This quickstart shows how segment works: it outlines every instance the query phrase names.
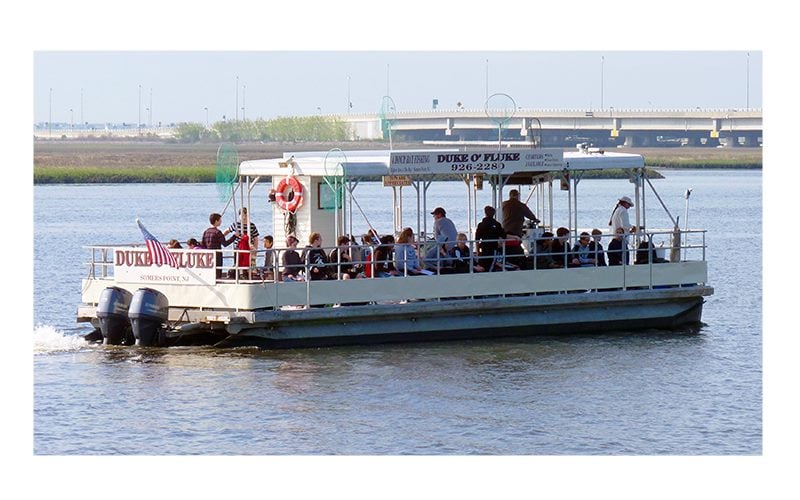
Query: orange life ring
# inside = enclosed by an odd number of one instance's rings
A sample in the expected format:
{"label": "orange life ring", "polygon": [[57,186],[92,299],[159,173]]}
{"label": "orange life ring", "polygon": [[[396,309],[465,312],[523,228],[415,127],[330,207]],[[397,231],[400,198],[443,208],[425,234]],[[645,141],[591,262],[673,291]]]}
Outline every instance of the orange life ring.
{"label": "orange life ring", "polygon": [[[303,188],[301,183],[296,178],[288,176],[280,181],[275,190],[275,201],[282,210],[294,213],[301,205],[303,200]],[[286,197],[286,193],[287,187],[291,188],[293,195],[292,199],[288,200]]]}

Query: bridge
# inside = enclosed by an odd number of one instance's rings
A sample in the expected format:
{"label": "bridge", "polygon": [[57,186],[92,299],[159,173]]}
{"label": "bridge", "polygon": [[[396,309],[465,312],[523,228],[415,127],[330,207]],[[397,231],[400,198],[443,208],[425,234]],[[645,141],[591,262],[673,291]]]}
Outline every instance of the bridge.
{"label": "bridge", "polygon": [[[350,124],[351,140],[371,140],[388,139],[390,130],[393,139],[444,144],[455,142],[478,141],[497,141],[499,128],[503,142],[525,142],[546,147],[573,147],[578,143],[589,142],[599,147],[718,146],[734,147],[738,146],[757,147],[762,144],[763,122],[761,109],[623,110],[610,108],[601,110],[565,110],[519,109],[512,113],[501,110],[451,110],[404,111],[374,114],[326,115]],[[102,126],[77,128],[67,124],[36,124],[33,135],[38,138],[145,137],[174,137],[175,127]]]}
{"label": "bridge", "polygon": [[610,108],[601,110],[549,110],[519,109],[512,113],[502,110],[451,110],[403,111],[377,116],[373,114],[355,115],[337,115],[336,117],[351,124],[354,139],[376,139],[387,138],[390,126],[393,139],[439,142],[497,140],[499,127],[503,141],[526,141],[542,146],[573,146],[577,143],[588,142],[600,147],[626,146],[631,147],[666,146],[738,146],[759,147],[762,142],[762,113],[761,109],[621,110]]}

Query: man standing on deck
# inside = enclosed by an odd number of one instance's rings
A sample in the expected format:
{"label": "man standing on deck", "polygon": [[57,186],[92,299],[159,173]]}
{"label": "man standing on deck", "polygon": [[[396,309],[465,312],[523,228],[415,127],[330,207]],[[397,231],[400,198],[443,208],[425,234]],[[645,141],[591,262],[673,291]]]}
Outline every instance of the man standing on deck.
{"label": "man standing on deck", "polygon": [[479,263],[488,271],[502,270],[502,241],[498,241],[506,238],[506,233],[500,223],[494,218],[496,211],[491,205],[486,205],[484,209],[485,216],[476,228],[475,239],[478,245],[479,259]]}
{"label": "man standing on deck", "polygon": [[507,234],[515,235],[521,238],[523,235],[523,225],[526,218],[538,224],[539,220],[526,204],[519,200],[519,191],[513,188],[509,193],[509,199],[502,203],[503,228]]}
{"label": "man standing on deck", "polygon": [[623,196],[618,201],[617,205],[616,205],[609,221],[609,226],[611,226],[611,232],[616,233],[617,228],[622,228],[625,233],[632,233],[636,232],[636,227],[631,225],[629,220],[628,209],[634,205],[629,197]]}
{"label": "man standing on deck", "polygon": [[222,246],[227,246],[233,241],[233,237],[226,240],[223,232],[218,229],[221,223],[222,217],[219,213],[212,213],[209,217],[209,221],[211,225],[203,234],[202,239],[202,244],[205,249],[215,250],[216,275],[219,279],[222,275],[223,256],[221,250]]}

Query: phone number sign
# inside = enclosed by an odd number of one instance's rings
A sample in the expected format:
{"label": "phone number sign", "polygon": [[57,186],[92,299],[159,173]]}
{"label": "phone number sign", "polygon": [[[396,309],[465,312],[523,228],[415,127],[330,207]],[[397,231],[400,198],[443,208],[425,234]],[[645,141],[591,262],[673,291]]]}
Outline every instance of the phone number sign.
{"label": "phone number sign", "polygon": [[457,152],[394,152],[390,154],[390,161],[389,170],[391,175],[466,173],[485,173],[510,174],[515,172],[553,170],[561,170],[564,164],[563,159],[563,151],[559,149],[536,149],[532,150],[511,152],[485,151]]}

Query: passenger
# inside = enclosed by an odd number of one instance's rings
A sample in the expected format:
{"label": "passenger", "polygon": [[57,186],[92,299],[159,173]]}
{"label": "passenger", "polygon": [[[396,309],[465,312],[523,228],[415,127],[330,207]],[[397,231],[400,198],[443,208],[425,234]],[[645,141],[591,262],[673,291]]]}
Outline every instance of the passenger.
{"label": "passenger", "polygon": [[509,234],[503,244],[504,248],[506,269],[530,268],[529,263],[522,246],[522,240],[518,236]]}
{"label": "passenger", "polygon": [[240,220],[235,222],[227,229],[223,233],[224,236],[230,233],[234,233],[234,246],[238,248],[240,239],[243,235],[248,234],[252,242],[250,246],[251,254],[251,260],[254,259],[258,248],[259,237],[259,233],[256,225],[248,220],[248,215],[247,208],[244,207],[239,210]]}
{"label": "passenger", "polygon": [[336,265],[336,275],[340,279],[349,279],[357,277],[358,273],[356,272],[350,256],[350,238],[345,235],[341,235],[337,240],[337,247],[332,250],[329,255],[329,262]]}
{"label": "passenger", "polygon": [[319,232],[312,232],[309,237],[309,245],[304,248],[303,261],[308,267],[308,279],[313,280],[322,280],[329,279],[332,268],[328,266],[329,262],[327,256],[321,247],[322,243],[322,238]]}
{"label": "passenger", "polygon": [[[380,241],[376,231],[374,229],[370,229],[368,232],[361,236],[361,247],[357,249],[360,255],[358,260],[365,261],[369,258],[372,248],[380,244]],[[365,264],[363,264],[358,267],[365,266]]]}
{"label": "passenger", "polygon": [[304,268],[303,261],[296,249],[299,240],[294,235],[289,235],[286,240],[287,249],[283,252],[282,257],[283,272],[282,277],[283,281],[303,281],[303,276]]}
{"label": "passenger", "polygon": [[385,235],[380,239],[381,245],[376,248],[374,258],[374,266],[376,277],[388,277],[399,276],[402,274],[397,271],[393,262],[394,248],[395,238],[391,235]]}
{"label": "passenger", "polygon": [[509,193],[509,199],[502,203],[502,216],[503,220],[502,225],[506,233],[520,237],[523,237],[523,226],[526,218],[530,220],[535,224],[539,224],[539,220],[526,204],[519,200],[519,191],[513,188]]}
{"label": "passenger", "polygon": [[570,267],[571,262],[568,260],[567,251],[567,243],[569,238],[570,230],[564,227],[559,227],[556,232],[556,237],[551,244],[552,259],[561,267]]}
{"label": "passenger", "polygon": [[181,249],[182,247],[180,243],[175,239],[171,239],[168,243],[167,248],[174,249]]}
{"label": "passenger", "polygon": [[202,238],[202,246],[207,249],[215,250],[216,266],[216,274],[218,279],[222,276],[223,256],[221,250],[223,246],[228,246],[235,239],[232,237],[226,240],[223,232],[218,229],[221,224],[222,216],[218,213],[212,213],[209,217],[210,227],[204,231]]}
{"label": "passenger", "polygon": [[469,273],[471,269],[474,272],[484,272],[485,268],[481,265],[477,264],[467,243],[467,236],[463,233],[459,233],[456,240],[456,244],[451,251],[451,255],[453,264],[454,271],[457,273]]}
{"label": "passenger", "polygon": [[591,235],[587,232],[580,232],[579,241],[573,246],[570,258],[570,263],[572,267],[592,267],[596,265],[596,261],[593,255],[591,247]]}
{"label": "passenger", "polygon": [[441,207],[437,207],[431,213],[434,218],[433,234],[436,245],[426,253],[426,266],[436,268],[451,267],[450,252],[455,245],[458,232],[454,224],[446,215],[445,209]]}
{"label": "passenger", "polygon": [[191,238],[187,240],[187,245],[189,249],[202,249],[202,247],[198,241],[194,238]]}
{"label": "passenger", "polygon": [[243,234],[239,239],[236,248],[236,266],[238,268],[238,273],[240,278],[248,279],[251,265],[251,249],[250,240],[248,234]]}
{"label": "passenger", "polygon": [[609,243],[607,252],[608,256],[608,266],[627,265],[628,263],[628,252],[625,237],[625,231],[622,227],[616,228],[615,235]]}
{"label": "passenger", "polygon": [[263,279],[274,279],[275,257],[275,251],[273,250],[274,240],[272,235],[266,235],[263,239],[264,249],[264,264],[261,270]]}
{"label": "passenger", "polygon": [[612,233],[616,233],[617,228],[622,227],[626,233],[636,233],[636,227],[631,225],[629,219],[628,209],[634,205],[629,197],[624,196],[619,199],[613,211],[608,225],[611,226]]}
{"label": "passenger", "polygon": [[380,237],[376,230],[374,228],[370,228],[366,235],[368,238],[369,243],[367,244],[374,245],[379,245],[380,243]]}
{"label": "passenger", "polygon": [[590,243],[590,248],[592,255],[595,260],[597,266],[601,266],[603,267],[607,265],[606,262],[604,248],[601,243],[602,235],[602,231],[596,228],[591,231],[592,236],[592,240]]}
{"label": "passenger", "polygon": [[555,241],[554,234],[551,232],[544,232],[537,241],[536,254],[536,269],[547,269],[562,268],[565,267],[554,260],[552,246]]}
{"label": "passenger", "polygon": [[656,250],[649,237],[645,236],[638,246],[636,252],[635,264],[662,263],[669,262],[665,259],[657,256]]}
{"label": "passenger", "polygon": [[506,234],[502,226],[494,217],[496,212],[493,206],[487,205],[484,209],[485,216],[476,228],[475,239],[478,244],[479,261],[484,268],[489,271],[502,270],[502,263],[500,262],[502,253],[500,240],[505,238]]}
{"label": "passenger", "polygon": [[377,233],[374,229],[371,229],[361,237],[361,244],[365,246],[376,246],[380,243],[380,239]]}
{"label": "passenger", "polygon": [[420,265],[413,231],[411,228],[406,228],[400,233],[395,246],[395,267],[402,275],[409,275],[432,274],[431,272],[423,269]]}

